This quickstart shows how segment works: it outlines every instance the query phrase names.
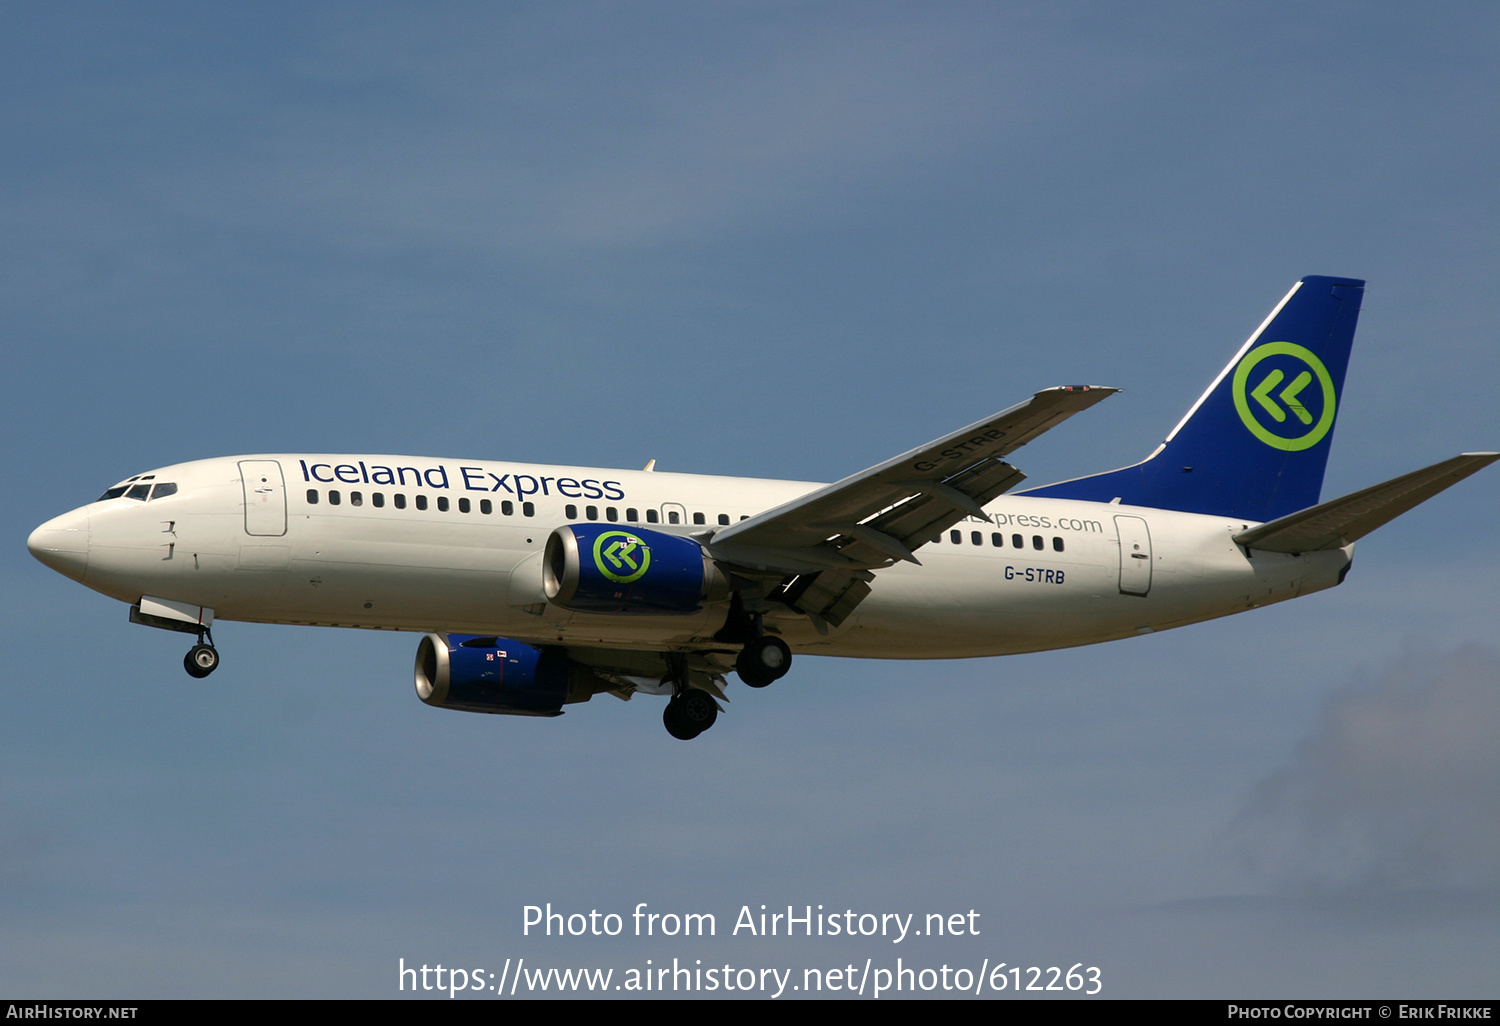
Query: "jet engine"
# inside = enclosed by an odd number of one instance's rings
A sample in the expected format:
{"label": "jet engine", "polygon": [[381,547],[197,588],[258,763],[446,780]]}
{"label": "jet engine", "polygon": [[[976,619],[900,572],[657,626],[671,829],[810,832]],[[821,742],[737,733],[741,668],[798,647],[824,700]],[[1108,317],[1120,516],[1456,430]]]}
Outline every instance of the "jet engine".
{"label": "jet engine", "polygon": [[572,610],[594,613],[655,615],[695,613],[705,604],[729,597],[729,581],[694,539],[631,526],[625,527],[609,524],[574,524],[556,528],[547,540],[543,565],[543,589],[548,601]]}
{"label": "jet engine", "polygon": [[415,686],[418,697],[427,705],[470,712],[547,716],[559,715],[564,703],[588,701],[596,691],[609,687],[587,667],[570,660],[564,648],[537,648],[507,638],[433,633],[421,638],[415,662]]}

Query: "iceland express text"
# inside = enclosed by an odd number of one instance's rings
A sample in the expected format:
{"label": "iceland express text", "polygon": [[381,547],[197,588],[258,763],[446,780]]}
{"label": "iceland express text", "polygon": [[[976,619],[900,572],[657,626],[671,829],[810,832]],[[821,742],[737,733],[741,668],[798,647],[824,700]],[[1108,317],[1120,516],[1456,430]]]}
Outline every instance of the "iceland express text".
{"label": "iceland express text", "polygon": [[[439,489],[459,488],[468,491],[508,493],[521,500],[534,495],[624,501],[626,494],[620,482],[508,473],[498,474],[480,467],[458,466],[456,478],[450,476],[446,463],[426,468],[369,464],[362,460],[350,464],[310,463],[304,459],[299,461],[305,482],[362,484]],[[460,485],[450,483],[456,479]]]}

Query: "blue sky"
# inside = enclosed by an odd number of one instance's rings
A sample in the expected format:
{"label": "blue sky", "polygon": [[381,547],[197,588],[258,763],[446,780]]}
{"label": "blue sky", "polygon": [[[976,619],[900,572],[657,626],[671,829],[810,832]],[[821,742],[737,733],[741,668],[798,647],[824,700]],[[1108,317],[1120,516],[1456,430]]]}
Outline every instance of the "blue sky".
{"label": "blue sky", "polygon": [[[184,676],[176,637],[127,624],[124,607],[52,574],[23,551],[31,527],[154,465],[250,451],[370,451],[833,480],[1056,384],[1089,381],[1126,390],[1017,455],[1035,483],[1118,466],[1148,453],[1292,282],[1310,272],[1370,280],[1324,495],[1338,495],[1465,450],[1500,448],[1490,381],[1500,377],[1496,11],[1491,4],[326,4],[6,5],[0,42],[0,308],[5,326],[9,549],[0,561],[9,674],[0,733],[0,989],[23,996],[394,996],[397,961],[495,967],[508,957],[625,968],[673,956],[802,967],[858,959],[1100,965],[1107,996],[1494,996],[1500,915],[1495,612],[1500,565],[1489,542],[1500,474],[1482,473],[1364,541],[1345,587],[1293,603],[1123,644],[999,660],[889,663],[804,659],[784,682],[735,700],[713,732],[685,746],[662,732],[658,704],[598,699],[551,722],[430,711],[409,693],[413,636],[223,624],[221,671],[202,684]],[[549,901],[563,909],[714,911],[726,926],[745,903],[920,913],[980,910],[983,934],[910,952],[870,941],[523,939],[521,907]]]}

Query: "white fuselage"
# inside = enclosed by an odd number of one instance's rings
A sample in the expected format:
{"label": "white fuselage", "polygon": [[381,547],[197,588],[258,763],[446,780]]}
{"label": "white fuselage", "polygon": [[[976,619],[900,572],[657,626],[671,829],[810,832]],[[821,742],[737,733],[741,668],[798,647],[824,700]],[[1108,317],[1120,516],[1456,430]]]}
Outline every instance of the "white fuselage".
{"label": "white fuselage", "polygon": [[[159,469],[153,481],[176,483],[176,493],[144,501],[123,496],[89,504],[39,527],[30,543],[56,568],[97,591],[130,603],[149,596],[212,608],[217,619],[399,630],[497,634],[534,644],[681,651],[710,647],[727,614],[723,604],[680,615],[626,616],[572,612],[544,601],[541,557],[548,535],[558,526],[597,519],[701,538],[820,486],[802,482],[388,456],[257,455],[197,461]],[[875,658],[937,658],[999,655],[1094,643],[1208,619],[1334,586],[1349,564],[1353,547],[1298,555],[1246,550],[1231,539],[1247,522],[1173,511],[1004,495],[986,506],[987,521],[972,517],[918,550],[922,566],[900,563],[879,571],[872,592],[839,627],[820,632],[802,614],[768,614],[767,621],[797,652]]]}

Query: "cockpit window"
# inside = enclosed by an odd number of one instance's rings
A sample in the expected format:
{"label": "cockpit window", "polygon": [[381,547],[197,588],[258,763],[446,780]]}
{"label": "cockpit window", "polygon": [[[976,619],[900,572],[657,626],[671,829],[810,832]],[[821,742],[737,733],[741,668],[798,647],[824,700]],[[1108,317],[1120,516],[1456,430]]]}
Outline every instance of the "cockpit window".
{"label": "cockpit window", "polygon": [[109,488],[95,501],[103,501],[123,497],[141,501],[169,496],[178,492],[176,483],[164,482],[155,484],[153,493],[152,479],[154,475],[138,475],[121,484]]}

